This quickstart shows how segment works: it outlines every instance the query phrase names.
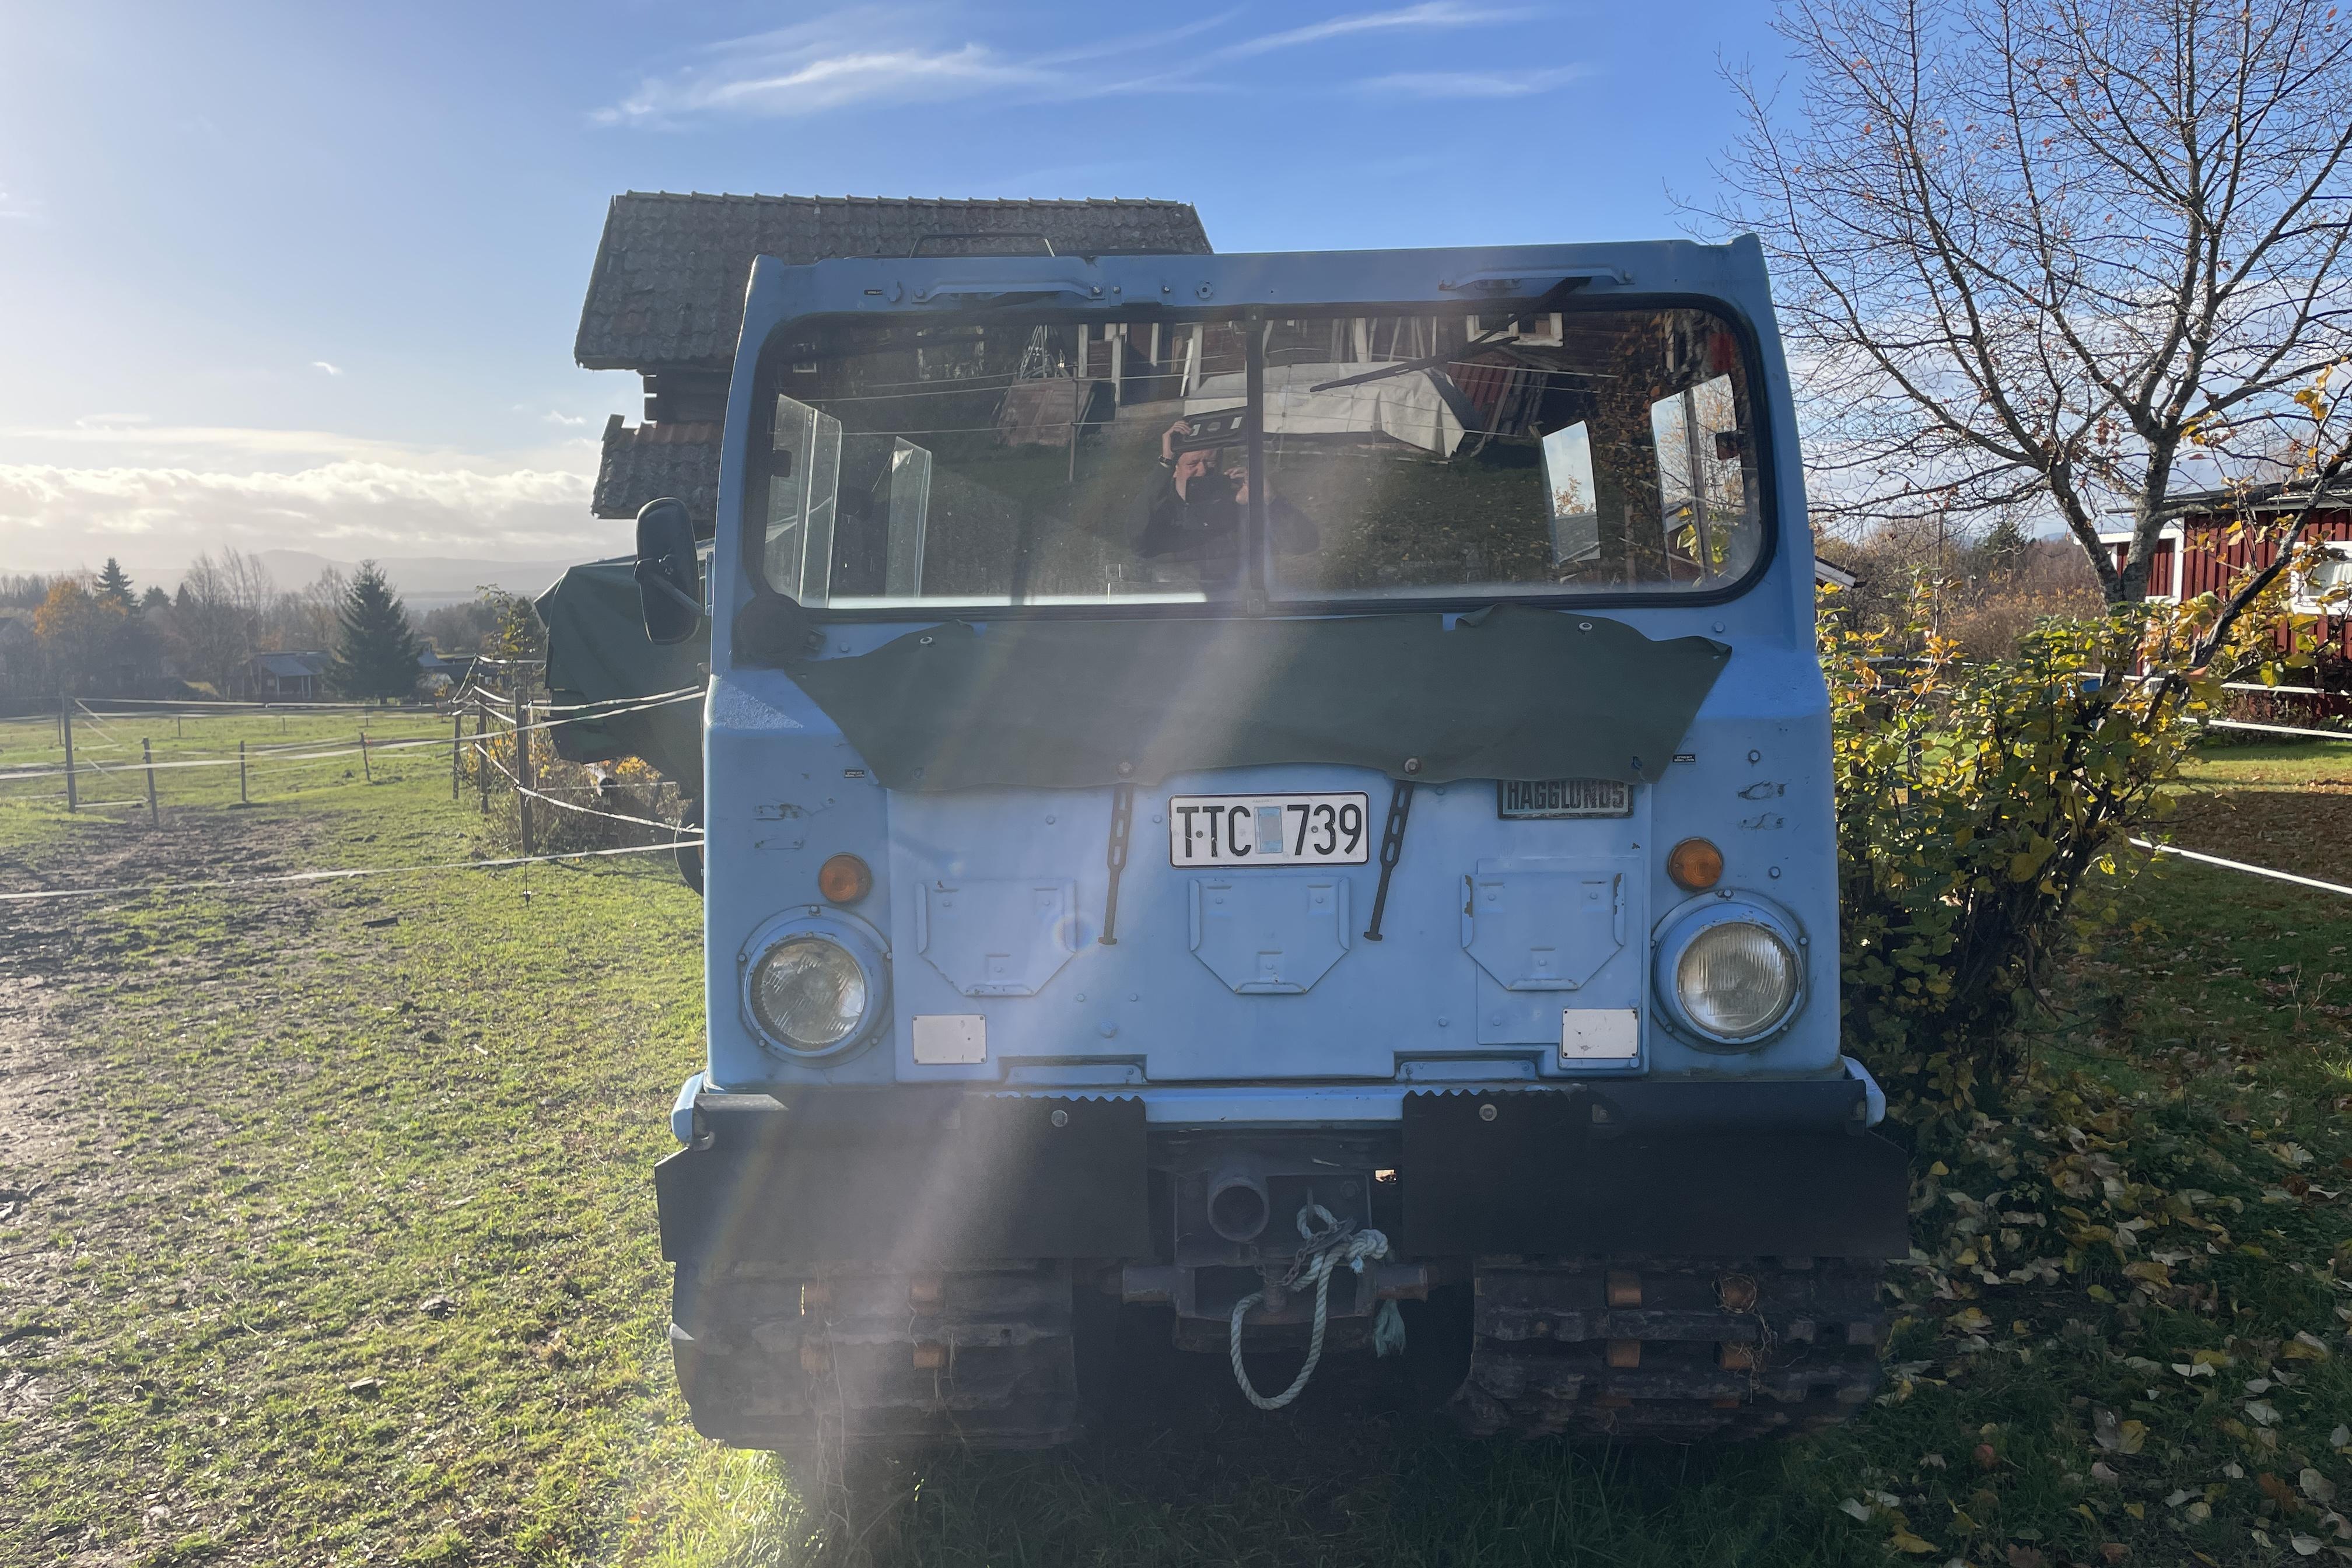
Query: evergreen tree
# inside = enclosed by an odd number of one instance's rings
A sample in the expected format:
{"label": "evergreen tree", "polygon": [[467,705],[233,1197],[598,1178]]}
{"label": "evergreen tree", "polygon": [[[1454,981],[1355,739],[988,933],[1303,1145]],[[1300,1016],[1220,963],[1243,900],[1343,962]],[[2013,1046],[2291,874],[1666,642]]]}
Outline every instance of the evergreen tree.
{"label": "evergreen tree", "polygon": [[170,595],[159,585],[151,584],[141,598],[140,606],[142,612],[152,612],[169,608],[173,602]]}
{"label": "evergreen tree", "polygon": [[399,598],[393,593],[382,571],[372,562],[362,562],[346,592],[339,614],[338,639],[328,675],[330,686],[341,695],[390,700],[410,697],[417,685],[422,645]]}
{"label": "evergreen tree", "polygon": [[114,557],[110,556],[95,582],[95,590],[99,596],[111,600],[128,613],[135,612],[140,605],[131,591],[131,580]]}
{"label": "evergreen tree", "polygon": [[2030,540],[2014,516],[2003,515],[1990,529],[1979,542],[1979,549],[1985,570],[1997,573],[2011,571],[2015,568],[2028,545]]}

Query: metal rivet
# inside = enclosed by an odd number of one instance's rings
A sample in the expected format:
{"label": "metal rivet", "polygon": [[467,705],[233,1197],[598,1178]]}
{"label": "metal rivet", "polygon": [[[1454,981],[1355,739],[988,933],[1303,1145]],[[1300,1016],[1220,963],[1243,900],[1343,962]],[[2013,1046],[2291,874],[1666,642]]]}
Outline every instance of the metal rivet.
{"label": "metal rivet", "polygon": [[1087,999],[1086,994],[1082,993],[1078,993],[1076,997],[1076,1001],[1079,1003],[1084,1003]]}
{"label": "metal rivet", "polygon": [[1747,759],[1751,764],[1761,761],[1761,752],[1758,750],[1750,750],[1747,755]]}
{"label": "metal rivet", "polygon": [[1065,1110],[1057,1109],[1052,1111],[1050,1119],[1052,1125],[1056,1128],[1067,1127],[1069,1120],[1068,1112]]}
{"label": "metal rivet", "polygon": [[1045,824],[1049,826],[1055,824],[1056,817],[1052,814],[1047,814],[1045,818]]}
{"label": "metal rivet", "polygon": [[1590,632],[1592,628],[1592,623],[1589,622],[1580,622],[1579,626],[1580,632]]}
{"label": "metal rivet", "polygon": [[1481,1104],[1478,1113],[1480,1120],[1486,1122],[1493,1122],[1498,1115],[1497,1108],[1490,1102]]}
{"label": "metal rivet", "polygon": [[1140,999],[1139,993],[1130,993],[1129,997],[1130,1003],[1138,1003]]}
{"label": "metal rivet", "polygon": [[1768,868],[1768,875],[1770,879],[1777,879],[1781,876],[1781,868],[1776,866]]}
{"label": "metal rivet", "polygon": [[1134,764],[1130,762],[1122,762],[1118,764],[1118,773],[1123,777],[1131,775],[1134,771]]}
{"label": "metal rivet", "polygon": [[1408,774],[1413,774],[1420,772],[1423,764],[1421,759],[1414,757],[1410,757],[1404,760],[1402,770]]}
{"label": "metal rivet", "polygon": [[1437,1026],[1442,1028],[1450,1027],[1450,1017],[1441,1015],[1436,1020]]}
{"label": "metal rivet", "polygon": [[1118,1032],[1117,1024],[1106,1022],[1098,1026],[1098,1034],[1102,1038],[1108,1039],[1115,1038]]}
{"label": "metal rivet", "polygon": [[1717,634],[1721,634],[1726,630],[1725,623],[1717,621],[1711,624],[1711,630]]}

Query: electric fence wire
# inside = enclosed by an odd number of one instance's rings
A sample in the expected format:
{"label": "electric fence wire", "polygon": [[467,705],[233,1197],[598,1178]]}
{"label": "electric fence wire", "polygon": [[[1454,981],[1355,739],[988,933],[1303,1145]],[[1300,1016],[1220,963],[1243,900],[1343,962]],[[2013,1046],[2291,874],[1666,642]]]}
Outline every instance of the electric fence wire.
{"label": "electric fence wire", "polygon": [[486,752],[485,759],[492,768],[509,781],[515,793],[575,813],[673,833],[678,832],[685,825],[590,807],[572,803],[523,785],[517,775],[496,759]]}
{"label": "electric fence wire", "polygon": [[2157,854],[2172,856],[2352,898],[2352,887],[2322,880],[2181,847],[2136,837],[2129,840],[2131,844]]}
{"label": "electric fence wire", "polygon": [[[520,728],[529,731],[551,730],[566,724],[590,722],[701,697],[702,688],[697,686],[620,706],[569,705],[597,710],[578,712],[570,717],[529,722]],[[277,761],[315,761],[359,755],[363,748],[372,755],[388,752],[452,744],[450,736],[430,735],[369,743],[366,747],[350,746],[278,755]],[[233,753],[124,765],[127,771],[134,771],[238,766],[240,759]],[[0,783],[65,776],[66,766],[63,763],[26,767],[0,773]],[[502,733],[513,733],[517,728],[510,720],[502,720]],[[462,737],[457,743],[467,747],[479,743],[476,737]],[[102,772],[109,771],[93,762],[88,767]],[[73,772],[86,771],[77,760]]]}
{"label": "electric fence wire", "polygon": [[315,870],[244,879],[213,879],[184,881],[41,889],[28,892],[0,893],[0,903],[21,903],[122,896],[142,897],[159,893],[215,890],[317,883],[381,876],[416,874],[450,870],[493,870],[540,864],[653,853],[668,853],[680,846],[699,847],[703,841],[699,837],[677,842],[472,860],[436,862],[416,865]]}

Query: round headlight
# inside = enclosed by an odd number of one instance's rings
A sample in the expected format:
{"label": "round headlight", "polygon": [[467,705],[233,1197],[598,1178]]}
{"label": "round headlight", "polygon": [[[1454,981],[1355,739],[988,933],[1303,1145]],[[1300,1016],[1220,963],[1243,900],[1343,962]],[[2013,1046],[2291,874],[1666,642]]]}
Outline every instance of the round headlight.
{"label": "round headlight", "polygon": [[779,1044],[802,1052],[821,1052],[841,1044],[856,1031],[866,1017],[869,1003],[867,981],[856,959],[840,944],[817,935],[800,935],[788,938],[764,952],[754,968],[750,988],[752,1007],[761,1027]]}
{"label": "round headlight", "polygon": [[1724,1042],[1746,1041],[1770,1031],[1786,1017],[1799,994],[1802,976],[1798,957],[1782,937],[1768,925],[1733,919],[1708,925],[1690,940],[1675,963],[1675,995],[1687,1020],[1699,1030]]}

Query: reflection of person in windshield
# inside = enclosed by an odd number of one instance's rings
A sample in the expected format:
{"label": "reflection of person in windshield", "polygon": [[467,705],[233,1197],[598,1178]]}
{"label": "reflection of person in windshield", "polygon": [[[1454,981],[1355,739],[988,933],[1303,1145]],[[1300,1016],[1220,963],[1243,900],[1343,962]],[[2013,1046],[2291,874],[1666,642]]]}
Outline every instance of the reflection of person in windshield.
{"label": "reflection of person in windshield", "polygon": [[[1247,469],[1238,466],[1220,471],[1210,449],[1174,450],[1177,437],[1192,434],[1191,424],[1180,419],[1162,433],[1162,456],[1143,501],[1147,513],[1136,551],[1145,559],[1195,566],[1204,584],[1230,584],[1241,578],[1241,515],[1250,500]],[[1309,519],[1278,497],[1268,496],[1265,511],[1278,551],[1287,555],[1312,552],[1318,544],[1318,531]]]}

